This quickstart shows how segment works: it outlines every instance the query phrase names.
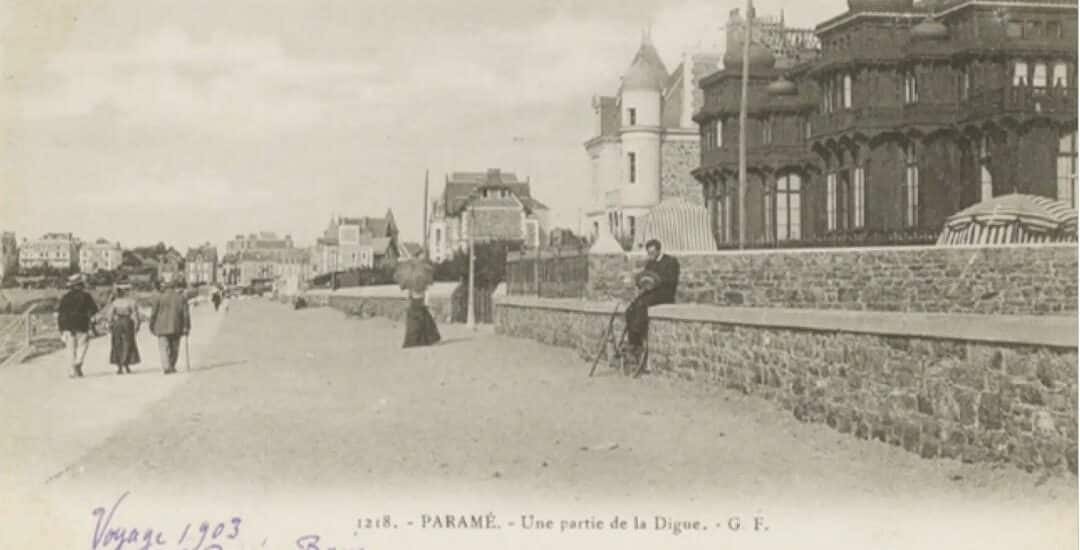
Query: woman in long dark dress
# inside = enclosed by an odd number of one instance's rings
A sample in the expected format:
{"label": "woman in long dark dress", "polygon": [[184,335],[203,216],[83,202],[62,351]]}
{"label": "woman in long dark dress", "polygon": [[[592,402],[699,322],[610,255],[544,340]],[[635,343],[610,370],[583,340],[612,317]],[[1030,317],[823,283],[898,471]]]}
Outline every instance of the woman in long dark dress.
{"label": "woman in long dark dress", "polygon": [[131,373],[130,366],[140,363],[141,358],[137,347],[136,336],[141,323],[139,311],[136,301],[128,296],[130,285],[126,284],[121,284],[116,287],[118,297],[112,302],[110,315],[111,347],[110,362],[118,367],[117,374]]}
{"label": "woman in long dark dress", "polygon": [[417,292],[409,289],[409,305],[406,318],[406,332],[403,348],[432,345],[440,341],[441,337],[434,319],[425,303],[425,296],[423,292]]}

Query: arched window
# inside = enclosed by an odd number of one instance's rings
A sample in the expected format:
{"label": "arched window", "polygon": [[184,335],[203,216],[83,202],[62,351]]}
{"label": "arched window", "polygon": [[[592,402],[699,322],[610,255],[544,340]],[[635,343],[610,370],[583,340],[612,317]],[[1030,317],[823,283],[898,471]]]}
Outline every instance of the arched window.
{"label": "arched window", "polygon": [[983,135],[979,142],[979,156],[978,156],[980,192],[980,201],[986,201],[993,197],[993,187],[992,174],[990,170],[991,152],[989,135]]}
{"label": "arched window", "polygon": [[905,216],[907,225],[911,227],[917,226],[919,222],[918,216],[919,208],[919,169],[916,154],[915,144],[911,143],[904,147],[905,173],[904,184],[906,201],[905,202]]}
{"label": "arched window", "polygon": [[778,178],[776,182],[775,203],[776,236],[777,240],[797,240],[801,238],[801,177],[796,173],[788,173]]}
{"label": "arched window", "polygon": [[1057,193],[1058,199],[1067,202],[1076,208],[1078,203],[1076,190],[1077,176],[1077,146],[1076,131],[1071,131],[1061,135],[1059,142],[1059,148],[1057,160]]}

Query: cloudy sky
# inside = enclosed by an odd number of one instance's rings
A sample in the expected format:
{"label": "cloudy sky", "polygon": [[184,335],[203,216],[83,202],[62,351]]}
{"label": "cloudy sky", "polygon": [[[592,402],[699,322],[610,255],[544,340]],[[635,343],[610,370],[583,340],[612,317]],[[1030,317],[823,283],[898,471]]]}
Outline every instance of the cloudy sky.
{"label": "cloudy sky", "polygon": [[[641,29],[651,24],[653,39],[670,70],[688,45],[719,40],[728,11],[742,3],[707,0],[56,0],[40,1],[0,0],[0,229],[16,231],[20,239],[51,231],[71,231],[85,239],[104,237],[130,246],[164,241],[182,248],[205,240],[221,245],[234,234],[271,229],[308,244],[333,214],[380,215],[391,207],[407,240],[420,237],[424,171],[431,170],[432,194],[439,192],[446,172],[498,167],[532,177],[535,195],[553,208],[553,222],[576,229],[590,174],[582,143],[591,136],[591,95],[612,94],[640,42]],[[759,0],[757,11],[771,15],[783,8],[789,25],[808,26],[844,11],[844,0]]]}

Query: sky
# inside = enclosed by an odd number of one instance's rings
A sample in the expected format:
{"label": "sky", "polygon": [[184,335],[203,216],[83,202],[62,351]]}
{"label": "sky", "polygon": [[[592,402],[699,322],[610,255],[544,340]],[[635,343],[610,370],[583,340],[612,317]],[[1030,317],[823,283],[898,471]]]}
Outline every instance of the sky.
{"label": "sky", "polygon": [[[531,179],[534,196],[550,207],[552,225],[577,229],[591,176],[583,143],[592,136],[594,95],[614,95],[646,28],[670,71],[688,46],[723,41],[722,29],[729,11],[743,3],[694,0],[193,0],[0,0],[0,230],[15,231],[19,240],[53,232],[72,232],[84,240],[107,238],[128,247],[164,241],[181,249],[207,241],[222,247],[233,235],[261,231],[289,234],[300,244],[311,244],[333,215],[378,216],[392,209],[404,240],[420,240],[425,171],[429,171],[432,197],[441,191],[446,173],[500,168]],[[810,27],[847,9],[844,0],[760,0],[754,3],[759,14],[784,14],[789,26]]]}

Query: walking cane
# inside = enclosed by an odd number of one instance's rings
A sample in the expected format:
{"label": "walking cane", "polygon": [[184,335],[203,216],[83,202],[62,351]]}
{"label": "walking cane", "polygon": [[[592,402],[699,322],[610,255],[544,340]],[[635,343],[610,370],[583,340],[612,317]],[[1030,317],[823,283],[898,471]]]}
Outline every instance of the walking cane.
{"label": "walking cane", "polygon": [[190,356],[189,335],[184,335],[185,350],[186,370],[191,371]]}

